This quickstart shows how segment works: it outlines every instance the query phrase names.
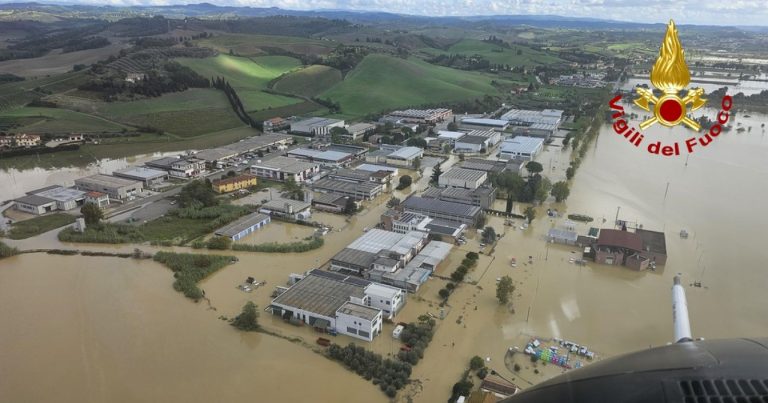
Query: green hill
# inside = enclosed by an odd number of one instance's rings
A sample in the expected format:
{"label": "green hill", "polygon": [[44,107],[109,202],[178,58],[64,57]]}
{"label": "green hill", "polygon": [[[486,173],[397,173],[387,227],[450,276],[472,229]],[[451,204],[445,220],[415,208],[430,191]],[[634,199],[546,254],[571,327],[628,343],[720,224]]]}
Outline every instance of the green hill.
{"label": "green hill", "polygon": [[313,97],[327,90],[342,81],[342,75],[340,71],[331,67],[320,65],[313,65],[306,68],[287,74],[274,84],[273,89],[285,93],[294,94],[309,97]]}
{"label": "green hill", "polygon": [[426,52],[433,54],[458,54],[467,56],[478,55],[483,57],[493,64],[508,64],[511,66],[530,66],[559,63],[564,61],[553,55],[527,47],[518,45],[513,45],[509,48],[503,47],[496,44],[475,39],[464,39],[449,47],[447,51],[442,51],[434,49],[425,49]]}
{"label": "green hill", "polygon": [[432,65],[416,58],[404,59],[378,54],[371,54],[364,59],[342,82],[320,95],[320,98],[329,98],[341,104],[343,114],[352,117],[403,107],[470,99],[480,97],[487,94],[498,95],[498,91],[491,84],[491,78],[479,73],[463,71]]}
{"label": "green hill", "polygon": [[225,55],[220,55],[212,58],[181,58],[176,60],[180,63],[189,67],[205,77],[211,77],[222,76],[234,87],[247,109],[253,111],[283,106],[301,102],[299,99],[270,94],[263,91],[271,80],[300,66],[299,60],[284,56],[268,56],[249,58],[237,57]]}

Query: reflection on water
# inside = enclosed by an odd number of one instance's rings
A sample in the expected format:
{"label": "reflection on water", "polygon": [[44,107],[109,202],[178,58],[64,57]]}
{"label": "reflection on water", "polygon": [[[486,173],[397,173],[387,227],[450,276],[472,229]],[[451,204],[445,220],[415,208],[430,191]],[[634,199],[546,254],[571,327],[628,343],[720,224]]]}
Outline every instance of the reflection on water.
{"label": "reflection on water", "polygon": [[116,159],[102,159],[83,167],[67,167],[48,169],[37,167],[29,169],[19,169],[13,168],[5,170],[0,170],[0,189],[2,189],[1,201],[23,196],[26,192],[43,187],[53,185],[71,186],[77,178],[100,173],[110,174],[114,171],[132,165],[141,164],[149,160],[171,155],[177,155],[178,151],[168,153],[154,153]]}
{"label": "reflection on water", "polygon": [[[726,78],[712,77],[693,77],[689,87],[694,88],[698,87],[703,89],[708,93],[723,87],[729,87],[729,94],[736,94],[740,92],[746,95],[751,95],[759,93],[764,90],[768,90],[768,81],[739,80]],[[638,85],[646,84],[650,86],[650,80],[647,78],[630,78],[622,85],[621,89],[626,90],[632,90]]]}

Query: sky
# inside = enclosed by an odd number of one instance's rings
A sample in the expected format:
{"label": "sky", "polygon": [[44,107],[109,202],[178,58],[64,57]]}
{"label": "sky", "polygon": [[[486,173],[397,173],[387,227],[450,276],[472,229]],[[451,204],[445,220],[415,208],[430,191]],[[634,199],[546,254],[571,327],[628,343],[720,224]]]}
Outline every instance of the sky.
{"label": "sky", "polygon": [[[532,14],[598,18],[625,21],[655,23],[666,22],[672,17],[679,24],[716,25],[768,25],[768,0],[206,0],[213,4],[222,5],[262,7],[279,7],[284,9],[305,10],[337,9],[363,11],[381,11],[404,14],[434,16],[507,15]],[[204,0],[63,0],[82,4],[113,5],[162,5],[196,3]],[[11,0],[0,0],[7,3]]]}

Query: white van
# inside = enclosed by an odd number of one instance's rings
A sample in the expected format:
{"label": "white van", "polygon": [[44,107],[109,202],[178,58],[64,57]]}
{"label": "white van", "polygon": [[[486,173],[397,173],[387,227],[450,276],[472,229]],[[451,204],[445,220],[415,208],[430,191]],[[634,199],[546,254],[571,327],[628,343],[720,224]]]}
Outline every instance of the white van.
{"label": "white van", "polygon": [[404,327],[403,325],[397,325],[393,331],[392,335],[394,339],[399,339]]}

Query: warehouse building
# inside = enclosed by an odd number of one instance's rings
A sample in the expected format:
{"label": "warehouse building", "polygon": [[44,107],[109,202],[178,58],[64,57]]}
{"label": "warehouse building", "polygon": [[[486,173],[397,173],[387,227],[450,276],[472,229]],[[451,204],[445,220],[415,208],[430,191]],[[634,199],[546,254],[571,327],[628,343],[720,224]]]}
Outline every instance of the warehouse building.
{"label": "warehouse building", "polygon": [[385,191],[393,176],[388,170],[370,171],[355,169],[339,169],[327,175],[327,178],[358,183],[373,182],[382,185]]}
{"label": "warehouse building", "polygon": [[[350,197],[332,193],[318,193],[314,195],[311,203],[315,210],[324,211],[334,213],[344,213],[346,209]],[[357,209],[357,202],[355,205]]]}
{"label": "warehouse building", "polygon": [[27,195],[14,200],[14,206],[17,210],[36,215],[42,215],[56,210],[56,201],[45,197],[34,195]]}
{"label": "warehouse building", "polygon": [[375,172],[384,171],[389,173],[391,177],[397,176],[399,172],[398,168],[381,165],[372,164],[364,163],[354,168],[355,170],[362,171]]}
{"label": "warehouse building", "polygon": [[424,247],[424,249],[402,268],[392,271],[375,268],[367,273],[370,280],[400,288],[408,292],[413,293],[417,292],[421,286],[428,280],[430,276],[441,262],[444,261],[450,252],[453,245],[438,241],[432,241]]}
{"label": "warehouse building", "polygon": [[506,160],[532,161],[535,157],[543,148],[543,139],[539,138],[523,136],[519,136],[505,140],[501,145],[498,158]]}
{"label": "warehouse building", "polygon": [[551,228],[548,232],[547,236],[547,240],[552,243],[557,243],[567,245],[575,245],[578,237],[578,234],[574,231],[564,229],[556,228]]}
{"label": "warehouse building", "polygon": [[455,152],[482,153],[485,153],[491,147],[490,143],[492,139],[482,136],[466,135],[454,143]]}
{"label": "warehouse building", "polygon": [[278,198],[264,203],[259,210],[259,212],[272,216],[283,217],[295,220],[308,220],[311,216],[311,203],[297,200]]}
{"label": "warehouse building", "polygon": [[362,140],[366,134],[371,134],[376,131],[376,126],[372,124],[366,123],[357,123],[346,127],[348,135],[343,136],[353,141]]}
{"label": "warehouse building", "polygon": [[301,279],[273,300],[268,308],[273,314],[284,319],[303,322],[319,331],[332,331],[371,342],[381,331],[384,316],[382,310],[367,306],[369,298],[364,291],[370,282],[362,279],[313,269],[309,274]]}
{"label": "warehouse building", "polygon": [[288,152],[287,156],[292,157],[329,166],[339,166],[346,165],[354,159],[354,155],[345,152],[325,150],[321,150],[302,148],[298,148]]}
{"label": "warehouse building", "polygon": [[43,197],[52,200],[56,203],[56,210],[66,211],[74,209],[81,206],[85,203],[86,196],[86,192],[72,188],[67,188],[56,185],[55,185],[44,188],[35,190],[27,193],[27,195],[33,195]]}
{"label": "warehouse building", "polygon": [[496,198],[497,189],[488,185],[484,185],[475,189],[453,188],[446,188],[432,187],[428,188],[422,193],[421,197],[441,200],[445,201],[478,206],[484,209],[490,209]]}
{"label": "warehouse building", "polygon": [[352,159],[364,159],[366,154],[368,153],[368,147],[359,146],[348,144],[340,144],[332,143],[332,144],[325,146],[323,150],[330,151],[335,151],[344,153],[352,155]]}
{"label": "warehouse building", "polygon": [[416,147],[402,147],[386,156],[386,164],[402,167],[410,168],[414,166],[414,161],[417,159],[422,158],[424,153],[423,149]]}
{"label": "warehouse building", "polygon": [[422,213],[432,218],[441,219],[449,222],[466,224],[467,226],[476,227],[482,213],[482,209],[478,206],[432,199],[415,196],[411,196],[401,203],[402,208],[406,212]]}
{"label": "warehouse building", "polygon": [[503,161],[498,161],[482,159],[467,159],[458,165],[460,168],[476,170],[487,172],[489,175],[494,174],[499,174],[507,170],[507,163]]}
{"label": "warehouse building", "polygon": [[308,162],[282,156],[278,156],[267,161],[258,162],[250,167],[250,173],[260,178],[283,182],[287,180],[292,180],[297,183],[304,182],[320,172],[320,164]]}
{"label": "warehouse building", "polygon": [[398,123],[403,122],[433,124],[444,121],[449,120],[453,117],[453,113],[451,109],[439,108],[434,109],[427,109],[421,110],[417,109],[399,110],[391,112],[383,119],[386,121],[390,121]]}
{"label": "warehouse building", "polygon": [[180,178],[192,178],[200,176],[206,172],[206,165],[204,160],[194,157],[165,157],[159,159],[147,162],[144,164],[148,167],[166,171],[171,177]]}
{"label": "warehouse building", "polygon": [[131,167],[122,170],[114,171],[113,176],[142,182],[145,188],[151,188],[164,182],[169,178],[169,174],[167,171],[141,167]]}
{"label": "warehouse building", "polygon": [[530,110],[512,109],[501,116],[501,119],[509,121],[510,124],[514,126],[530,126],[534,124],[554,124],[557,128],[561,124],[564,111],[552,109],[545,109],[540,111],[534,110]]}
{"label": "warehouse building", "polygon": [[477,118],[463,118],[461,121],[461,127],[467,129],[490,130],[503,131],[507,129],[510,124],[507,120],[501,119]]}
{"label": "warehouse building", "polygon": [[355,200],[372,200],[382,193],[383,189],[382,185],[374,182],[354,182],[350,181],[326,178],[323,178],[311,184],[314,191],[325,193],[331,193],[351,197]]}
{"label": "warehouse building", "polygon": [[75,187],[80,190],[87,191],[95,191],[105,193],[112,199],[125,200],[132,200],[140,194],[143,188],[142,182],[100,174],[89,176],[75,180]]}
{"label": "warehouse building", "polygon": [[501,141],[501,133],[497,131],[491,130],[472,130],[466,134],[470,136],[484,137],[489,139],[488,144],[490,146],[494,146]]}
{"label": "warehouse building", "polygon": [[246,189],[257,185],[258,181],[256,176],[247,174],[243,174],[232,177],[225,177],[225,178],[212,181],[212,187],[215,192],[220,193],[228,193],[243,189]]}
{"label": "warehouse building", "polygon": [[251,213],[219,229],[215,233],[215,235],[228,237],[234,241],[237,241],[265,226],[272,221],[271,220],[270,216],[260,213]]}
{"label": "warehouse building", "polygon": [[437,140],[441,143],[445,144],[449,144],[452,146],[459,140],[467,134],[466,132],[439,130],[438,133]]}
{"label": "warehouse building", "polygon": [[468,227],[464,224],[449,222],[443,220],[431,218],[423,214],[406,212],[404,213],[391,209],[382,214],[381,219],[381,225],[384,230],[402,233],[406,233],[412,231],[417,231],[432,235],[438,235],[449,239],[456,242]]}
{"label": "warehouse building", "polygon": [[330,134],[330,130],[334,127],[344,128],[345,124],[344,120],[333,119],[318,117],[314,117],[294,122],[292,122],[290,126],[290,131],[297,134],[313,136],[326,135]]}
{"label": "warehouse building", "polygon": [[376,265],[388,268],[393,271],[401,267],[421,250],[427,241],[427,234],[413,231],[402,234],[378,229],[371,229],[334,256],[331,260],[331,270],[345,272],[363,276]]}
{"label": "warehouse building", "polygon": [[542,138],[546,141],[550,139],[558,130],[557,125],[548,123],[536,123],[529,126],[520,126],[516,127],[513,131],[514,134],[532,137],[538,137]]}
{"label": "warehouse building", "polygon": [[91,203],[96,204],[99,208],[103,208],[108,207],[109,203],[109,196],[104,193],[96,191],[90,191],[85,194],[85,203]]}
{"label": "warehouse building", "polygon": [[484,184],[488,179],[487,172],[456,167],[455,167],[441,174],[438,180],[438,185],[442,187],[456,187],[468,189],[476,189]]}

